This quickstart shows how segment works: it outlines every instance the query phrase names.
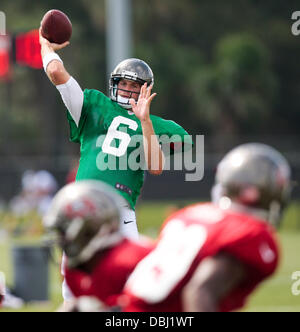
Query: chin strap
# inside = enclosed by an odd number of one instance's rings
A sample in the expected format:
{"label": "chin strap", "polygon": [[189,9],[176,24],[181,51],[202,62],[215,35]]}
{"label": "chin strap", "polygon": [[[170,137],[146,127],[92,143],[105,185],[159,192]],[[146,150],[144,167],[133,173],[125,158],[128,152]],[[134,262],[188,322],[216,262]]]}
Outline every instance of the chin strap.
{"label": "chin strap", "polygon": [[88,261],[96,252],[101,250],[113,247],[124,239],[124,236],[119,232],[109,233],[109,229],[103,226],[98,233],[81,252],[78,256],[74,257],[68,257],[67,263],[69,268],[75,267],[83,263]]}
{"label": "chin strap", "polygon": [[119,105],[123,107],[123,108],[130,109],[132,108],[130,103],[129,102],[129,98],[125,98],[121,96],[118,96],[116,99],[116,101]]}
{"label": "chin strap", "polygon": [[211,194],[212,202],[217,205],[222,209],[229,209],[244,213],[250,214],[259,218],[267,221],[271,224],[277,228],[279,227],[281,217],[282,207],[278,201],[273,201],[271,202],[268,210],[256,208],[248,206],[232,201],[232,199],[226,196],[224,189],[220,184],[216,184],[212,189]]}

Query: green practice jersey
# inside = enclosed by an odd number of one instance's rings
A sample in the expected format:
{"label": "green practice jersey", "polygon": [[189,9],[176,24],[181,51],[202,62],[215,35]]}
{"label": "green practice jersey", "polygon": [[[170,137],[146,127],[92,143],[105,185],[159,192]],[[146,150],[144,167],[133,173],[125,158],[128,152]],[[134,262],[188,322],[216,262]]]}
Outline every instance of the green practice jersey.
{"label": "green practice jersey", "polygon": [[[94,179],[102,181],[111,185],[118,190],[121,195],[128,201],[132,209],[135,209],[135,205],[144,181],[144,169],[136,166],[141,164],[144,157],[143,152],[139,153],[143,145],[141,140],[142,134],[142,129],[140,121],[133,113],[123,108],[99,91],[86,89],[84,92],[84,100],[79,123],[77,126],[68,111],[67,116],[70,127],[70,137],[71,141],[80,143],[81,147],[81,155],[76,180]],[[169,137],[173,136],[172,143],[183,142],[185,136],[185,143],[189,143],[192,147],[192,141],[185,130],[173,121],[169,121],[153,115],[150,115],[155,133],[158,137],[162,135]]]}

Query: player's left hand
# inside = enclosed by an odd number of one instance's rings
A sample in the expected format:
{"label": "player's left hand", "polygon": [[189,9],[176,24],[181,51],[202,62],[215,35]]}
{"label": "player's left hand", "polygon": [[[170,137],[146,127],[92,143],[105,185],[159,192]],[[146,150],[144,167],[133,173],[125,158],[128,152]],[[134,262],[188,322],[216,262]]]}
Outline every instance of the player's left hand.
{"label": "player's left hand", "polygon": [[142,122],[146,121],[150,119],[150,106],[152,101],[157,94],[157,93],[150,94],[153,86],[154,85],[150,85],[148,88],[146,82],[141,88],[139,97],[137,103],[132,97],[129,101],[132,107],[132,110],[140,121]]}

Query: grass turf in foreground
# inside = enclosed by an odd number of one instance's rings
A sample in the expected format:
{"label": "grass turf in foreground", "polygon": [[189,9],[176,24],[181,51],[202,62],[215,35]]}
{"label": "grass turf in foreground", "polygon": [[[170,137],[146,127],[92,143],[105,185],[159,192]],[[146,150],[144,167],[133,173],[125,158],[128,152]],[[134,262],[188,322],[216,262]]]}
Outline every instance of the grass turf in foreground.
{"label": "grass turf in foreground", "polygon": [[250,298],[244,311],[259,312],[291,312],[300,312],[300,295],[296,296],[292,294],[292,287],[293,283],[292,276],[293,272],[300,271],[300,262],[299,258],[300,246],[300,240],[299,242],[300,233],[280,232],[279,237],[282,249],[282,254],[281,263],[275,275],[270,279],[261,284],[254,294]]}

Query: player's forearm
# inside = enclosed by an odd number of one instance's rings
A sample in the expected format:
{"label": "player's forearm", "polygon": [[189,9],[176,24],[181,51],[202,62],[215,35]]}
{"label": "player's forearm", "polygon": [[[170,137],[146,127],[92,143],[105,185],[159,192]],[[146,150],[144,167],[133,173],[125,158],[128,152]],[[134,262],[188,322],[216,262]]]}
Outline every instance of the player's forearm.
{"label": "player's forearm", "polygon": [[200,288],[195,285],[187,284],[182,292],[182,303],[184,312],[218,312],[218,303],[217,299],[214,294],[204,287],[200,287]]}
{"label": "player's forearm", "polygon": [[70,78],[71,77],[65,69],[63,65],[60,61],[54,60],[47,66],[47,68],[46,72],[48,77],[53,84],[57,86],[58,85],[65,84]]}
{"label": "player's forearm", "polygon": [[49,43],[42,43],[41,46],[41,53],[42,59],[44,59],[46,55],[50,53],[54,53],[54,51],[52,47],[51,47]]}
{"label": "player's forearm", "polygon": [[[70,75],[69,74],[64,67],[63,63],[57,59],[53,59],[53,60],[49,62],[45,69],[48,77],[53,84],[55,85],[59,85],[64,84],[70,79]],[[41,54],[43,61],[43,62],[50,56],[56,54],[53,49],[46,43],[41,45]]]}
{"label": "player's forearm", "polygon": [[53,84],[57,86],[58,85],[65,84],[69,80],[71,76],[69,74],[65,69],[62,63],[56,60],[53,60],[47,67],[47,75],[50,80]]}
{"label": "player's forearm", "polygon": [[41,54],[43,61],[43,65],[47,75],[51,82],[56,86],[60,93],[64,103],[76,124],[78,126],[80,120],[84,97],[83,92],[79,85],[75,79],[71,77],[64,67],[63,63],[59,56],[55,52],[55,48],[51,45],[56,45],[50,43],[46,40],[44,38],[40,38],[41,50]]}
{"label": "player's forearm", "polygon": [[149,172],[154,175],[159,175],[162,173],[164,165],[164,156],[156,136],[153,128],[152,121],[149,119],[146,120],[141,122],[142,126],[143,133],[144,139],[144,147],[145,157],[148,169]]}

